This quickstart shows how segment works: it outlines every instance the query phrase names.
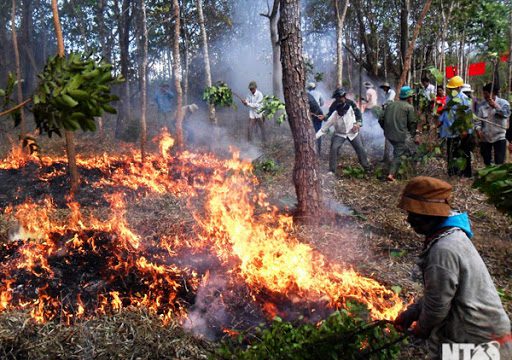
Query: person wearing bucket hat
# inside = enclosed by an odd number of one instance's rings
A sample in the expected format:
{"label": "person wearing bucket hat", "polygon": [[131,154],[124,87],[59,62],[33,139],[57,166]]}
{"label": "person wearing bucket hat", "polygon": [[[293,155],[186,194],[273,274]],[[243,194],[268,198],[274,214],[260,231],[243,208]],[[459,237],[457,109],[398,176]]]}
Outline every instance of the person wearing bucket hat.
{"label": "person wearing bucket hat", "polygon": [[393,157],[387,178],[388,181],[394,181],[397,172],[401,163],[402,156],[410,156],[414,154],[416,149],[414,142],[418,143],[419,139],[417,136],[418,132],[417,129],[418,119],[414,108],[412,104],[412,98],[415,92],[408,86],[403,86],[399,92],[400,101],[396,101],[389,104],[379,118],[379,123],[383,129],[385,138],[393,145]]}
{"label": "person wearing bucket hat", "polygon": [[257,89],[257,85],[256,81],[251,81],[248,86],[250,91],[246,98],[241,101],[245,106],[249,107],[249,113],[248,136],[248,141],[251,142],[253,138],[253,135],[257,126],[259,127],[261,132],[262,142],[265,143],[266,141],[266,136],[264,118],[262,114],[259,111],[263,105],[263,94]]}
{"label": "person wearing bucket hat", "polygon": [[380,84],[380,88],[384,91],[385,95],[384,101],[382,105],[383,107],[383,109],[386,105],[395,100],[396,92],[393,90],[388,82],[384,82],[381,86]]}
{"label": "person wearing bucket hat", "polygon": [[446,139],[446,145],[447,151],[446,155],[447,163],[448,175],[451,176],[457,175],[469,178],[472,177],[471,154],[475,144],[472,129],[461,133],[454,132],[451,128],[456,119],[460,117],[458,110],[463,106],[465,107],[464,113],[472,112],[472,108],[471,100],[461,91],[464,83],[460,76],[454,76],[449,81],[446,87],[449,89],[445,107],[439,119],[439,134],[442,139]]}
{"label": "person wearing bucket hat", "polygon": [[438,359],[442,357],[442,343],[471,343],[475,345],[484,344],[494,341],[500,344],[501,359],[512,359],[512,341],[510,323],[492,279],[485,264],[470,239],[473,235],[467,213],[454,212],[450,206],[452,187],[449,183],[432,177],[420,176],[410,180],[403,190],[398,207],[408,212],[407,221],[416,233],[426,236],[418,264],[423,276],[424,291],[423,296],[399,315],[394,322],[396,328],[402,331],[408,330],[417,337],[427,339],[428,350],[433,358]]}

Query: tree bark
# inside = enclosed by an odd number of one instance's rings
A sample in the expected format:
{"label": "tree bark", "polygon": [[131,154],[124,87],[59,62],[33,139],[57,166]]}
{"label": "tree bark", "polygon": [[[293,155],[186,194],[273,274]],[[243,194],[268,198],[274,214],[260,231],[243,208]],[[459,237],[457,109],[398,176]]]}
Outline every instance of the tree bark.
{"label": "tree bark", "polygon": [[180,8],[178,0],[173,0],[174,18],[175,21],[174,26],[173,57],[173,67],[175,78],[175,86],[177,102],[176,117],[176,139],[178,148],[182,148],[184,144],[183,139],[183,129],[182,127],[184,114],[183,113],[183,96],[181,83],[182,79],[181,59],[180,54],[180,48],[179,44],[180,40]]}
{"label": "tree bark", "polygon": [[403,71],[408,44],[409,38],[409,22],[410,4],[410,0],[401,0],[400,19],[400,38],[401,70]]}
{"label": "tree bark", "polygon": [[122,0],[121,13],[118,20],[119,45],[120,49],[120,59],[121,73],[125,79],[122,89],[123,93],[121,110],[117,117],[115,134],[118,138],[121,134],[124,126],[124,122],[131,119],[131,114],[129,70],[129,45],[130,41],[129,32],[132,15],[130,13],[131,0]]}
{"label": "tree bark", "polygon": [[147,132],[146,116],[147,108],[147,78],[148,56],[148,35],[146,13],[146,6],[144,0],[140,0],[140,8],[141,14],[140,18],[142,35],[140,39],[139,47],[142,54],[142,59],[140,69],[141,106],[140,135],[141,162],[144,162],[146,155],[145,151]]}
{"label": "tree bark", "polygon": [[334,0],[334,4],[336,21],[336,34],[337,54],[337,58],[336,83],[337,87],[343,86],[343,28],[346,15],[349,4],[349,0],[345,0],[343,8],[341,12],[340,11],[339,0]]}
{"label": "tree bark", "polygon": [[[23,102],[22,79],[21,73],[20,58],[18,44],[17,36],[17,32],[15,24],[16,16],[16,0],[12,0],[11,28],[12,32],[12,37],[13,47],[15,58],[16,73],[17,83],[17,97],[19,103]],[[20,108],[20,137],[23,138],[26,132],[25,116],[23,108]]]}
{"label": "tree bark", "polygon": [[314,132],[310,122],[306,95],[304,87],[305,77],[300,19],[299,0],[280,0],[280,16],[278,28],[281,48],[281,59],[283,71],[283,84],[285,103],[291,130],[294,139],[295,159],[293,174],[293,179],[298,200],[297,213],[298,218],[308,222],[315,222],[322,209],[321,193],[318,175],[318,162],[315,150]]}
{"label": "tree bark", "polygon": [[23,83],[23,87],[25,96],[33,90],[36,70],[34,66],[35,64],[34,58],[33,39],[33,0],[23,0],[22,11],[22,17],[20,29],[21,30],[20,43],[24,45],[22,47],[26,53],[26,58],[30,61],[23,61],[22,72],[25,78]]}
{"label": "tree bark", "polygon": [[416,41],[422,26],[422,23],[432,3],[432,0],[426,0],[425,4],[419,17],[417,21],[414,29],[413,36],[408,46],[406,53],[403,69],[398,83],[396,89],[397,94],[399,93],[400,89],[405,83],[411,64],[412,55]]}
{"label": "tree bark", "polygon": [[274,0],[272,8],[265,14],[259,14],[269,19],[270,33],[271,42],[272,50],[272,80],[273,94],[277,97],[281,99],[283,95],[282,82],[282,77],[281,50],[279,43],[278,25],[279,17],[279,12],[280,0]]}
{"label": "tree bark", "polygon": [[[68,161],[68,166],[70,175],[71,183],[70,192],[72,195],[77,191],[79,183],[79,176],[77,167],[76,162],[76,154],[74,140],[74,135],[72,131],[67,131],[66,129],[65,133],[66,145],[66,149]],[[65,56],[63,36],[59,18],[57,0],[51,0],[52,7],[53,19],[57,41],[58,55],[60,58]]]}
{"label": "tree bark", "polygon": [[[206,87],[212,87],[212,80],[209,55],[208,42],[203,12],[203,0],[196,0],[196,4],[198,13],[199,22],[201,34],[201,38],[203,47],[203,53],[205,72]],[[209,120],[213,125],[217,125],[217,120],[216,115],[215,108],[213,104],[209,104]]]}
{"label": "tree bark", "polygon": [[509,100],[512,94],[512,10],[509,15],[509,38],[510,44],[509,48],[508,69],[508,97],[507,99]]}

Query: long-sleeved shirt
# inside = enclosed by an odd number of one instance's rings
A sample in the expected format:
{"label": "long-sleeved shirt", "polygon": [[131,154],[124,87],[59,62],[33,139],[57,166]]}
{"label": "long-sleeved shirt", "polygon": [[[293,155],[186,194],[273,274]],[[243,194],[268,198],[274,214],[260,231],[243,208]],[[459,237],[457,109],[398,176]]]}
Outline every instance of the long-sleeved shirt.
{"label": "long-sleeved shirt", "polygon": [[263,117],[263,115],[262,114],[258,112],[261,108],[263,105],[263,95],[257,88],[254,94],[251,92],[247,95],[246,99],[247,103],[246,106],[250,107],[249,114],[249,118],[252,119],[258,119]]}
{"label": "long-sleeved shirt", "polygon": [[324,106],[324,100],[322,95],[317,89],[309,91],[309,94],[311,94],[317,102],[320,107]]}
{"label": "long-sleeved shirt", "polygon": [[316,134],[317,139],[324,135],[332,125],[335,129],[334,136],[338,136],[340,137],[347,138],[351,141],[356,138],[359,133],[359,130],[353,132],[354,125],[358,124],[353,108],[348,103],[340,104],[337,111],[334,111],[322,127]]}
{"label": "long-sleeved shirt", "polygon": [[[457,107],[463,105],[468,107],[467,111],[471,111],[471,101],[464,93],[460,92],[455,96],[460,99],[460,103],[452,106],[448,109],[445,108],[439,119],[440,125],[440,138],[453,138],[458,136],[461,134],[454,134],[451,129],[450,129],[454,122],[456,117]],[[452,98],[450,95],[446,100],[446,104],[449,104]]]}
{"label": "long-sleeved shirt", "polygon": [[385,91],[385,96],[383,104],[387,105],[389,103],[394,101],[396,96],[396,92],[392,89],[389,89],[386,93]]}
{"label": "long-sleeved shirt", "polygon": [[158,107],[158,111],[163,113],[167,113],[171,112],[172,108],[173,108],[172,103],[173,98],[175,97],[174,93],[171,90],[167,89],[163,89],[161,88],[157,90],[154,99]]}
{"label": "long-sleeved shirt", "polygon": [[407,138],[415,136],[418,120],[414,107],[406,101],[401,100],[399,101],[393,102],[386,106],[385,110],[379,118],[379,123],[384,131],[385,138],[390,141],[395,142],[405,142]]}
{"label": "long-sleeved shirt", "polygon": [[433,351],[438,351],[441,343],[465,343],[482,344],[510,334],[510,321],[504,309],[492,279],[485,264],[469,238],[472,234],[466,213],[452,213],[441,226],[436,234],[426,241],[426,246],[420,257],[418,264],[423,274],[424,296],[412,306],[418,314],[417,327],[421,336],[429,338],[429,348]]}
{"label": "long-sleeved shirt", "polygon": [[314,121],[322,121],[316,116],[320,115],[324,115],[318,103],[314,97],[311,93],[308,93],[308,103],[311,116]]}
{"label": "long-sleeved shirt", "polygon": [[420,93],[424,96],[430,101],[434,101],[434,100],[436,96],[436,89],[434,85],[432,84],[428,84],[426,88],[424,86],[420,91]]}
{"label": "long-sleeved shirt", "polygon": [[362,125],[362,115],[360,110],[357,106],[355,102],[349,99],[345,99],[345,103],[341,103],[340,101],[336,100],[330,105],[329,110],[326,116],[326,119],[329,119],[332,114],[340,107],[338,106],[344,106],[344,104],[348,104],[353,109],[357,124],[358,123],[361,127]]}
{"label": "long-sleeved shirt", "polygon": [[377,93],[374,88],[368,88],[366,92],[366,100],[367,102],[366,107],[367,109],[371,109],[377,105],[378,98]]}
{"label": "long-sleeved shirt", "polygon": [[482,140],[485,142],[492,143],[506,139],[506,135],[508,124],[508,119],[510,116],[510,104],[504,99],[497,97],[495,98],[496,108],[492,108],[485,99],[478,108],[478,117],[485,119],[491,123],[486,122],[479,120],[476,121],[476,130],[482,130]]}

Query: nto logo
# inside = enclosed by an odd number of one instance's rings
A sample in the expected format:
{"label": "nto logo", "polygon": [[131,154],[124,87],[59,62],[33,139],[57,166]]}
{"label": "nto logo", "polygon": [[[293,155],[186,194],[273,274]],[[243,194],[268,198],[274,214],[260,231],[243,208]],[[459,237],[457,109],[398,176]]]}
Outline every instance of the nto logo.
{"label": "nto logo", "polygon": [[500,345],[496,340],[491,342],[478,345],[464,343],[456,344],[442,344],[442,360],[500,360],[500,356],[499,349]]}

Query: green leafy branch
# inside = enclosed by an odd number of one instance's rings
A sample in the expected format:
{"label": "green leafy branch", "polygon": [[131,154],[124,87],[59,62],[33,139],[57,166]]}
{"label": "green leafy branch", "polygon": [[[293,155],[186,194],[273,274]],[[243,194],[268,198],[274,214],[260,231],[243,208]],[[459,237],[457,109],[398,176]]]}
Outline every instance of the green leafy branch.
{"label": "green leafy branch", "polygon": [[494,204],[497,208],[512,216],[512,164],[508,163],[509,164],[496,165],[487,167],[479,171],[477,180],[474,182],[473,186],[488,195],[490,203]]}
{"label": "green leafy branch", "polygon": [[210,104],[215,106],[226,107],[234,107],[233,94],[232,90],[228,87],[226,83],[220,81],[210,87],[206,87],[203,92],[203,100]]}
{"label": "green leafy branch", "polygon": [[[263,97],[262,107],[257,112],[261,114],[268,119],[275,118],[276,123],[280,124],[284,123],[286,120],[285,104],[281,100],[276,97],[272,95],[267,95]],[[279,111],[280,113],[276,119],[276,115]]]}

